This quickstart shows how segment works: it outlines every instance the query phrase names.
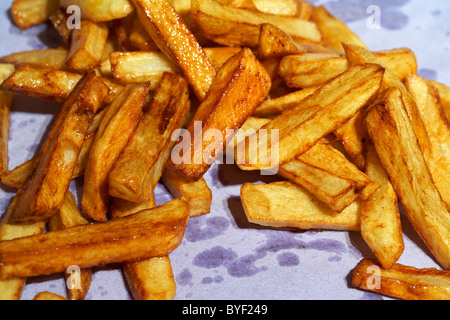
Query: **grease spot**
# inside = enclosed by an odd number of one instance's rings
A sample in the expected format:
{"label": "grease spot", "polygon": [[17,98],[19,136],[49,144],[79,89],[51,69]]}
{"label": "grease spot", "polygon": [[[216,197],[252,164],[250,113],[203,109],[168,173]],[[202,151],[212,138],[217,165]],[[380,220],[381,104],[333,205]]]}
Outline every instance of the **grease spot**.
{"label": "grease spot", "polygon": [[203,217],[199,217],[190,220],[186,229],[185,239],[190,242],[195,242],[212,239],[224,233],[228,228],[230,224],[227,218],[221,217],[208,217],[204,216]]}
{"label": "grease spot", "polygon": [[293,253],[289,252],[284,252],[286,253],[282,253],[277,256],[277,259],[279,266],[283,267],[287,267],[296,266],[300,264],[299,259],[297,255]]}
{"label": "grease spot", "polygon": [[181,286],[184,286],[192,284],[192,280],[193,276],[189,269],[185,268],[176,276],[176,283]]}
{"label": "grease spot", "polygon": [[424,78],[431,80],[437,80],[437,71],[430,69],[422,68],[418,70],[418,75],[419,75]]}

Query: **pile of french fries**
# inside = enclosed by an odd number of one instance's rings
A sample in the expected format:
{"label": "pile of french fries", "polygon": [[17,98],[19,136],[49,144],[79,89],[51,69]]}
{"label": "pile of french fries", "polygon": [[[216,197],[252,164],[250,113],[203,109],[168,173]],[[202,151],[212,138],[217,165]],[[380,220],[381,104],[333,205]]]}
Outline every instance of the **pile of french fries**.
{"label": "pile of french fries", "polygon": [[[418,76],[415,52],[403,47],[373,53],[343,22],[329,14],[323,6],[315,6],[303,0],[13,0],[11,10],[13,20],[21,30],[49,20],[61,37],[62,47],[16,53],[0,58],[0,176],[3,184],[18,189],[0,224],[0,299],[20,299],[27,277],[63,273],[67,280],[67,299],[84,300],[89,290],[93,267],[114,263],[122,264],[126,280],[135,300],[167,300],[175,298],[176,286],[168,254],[179,246],[190,218],[210,213],[213,195],[203,176],[222,153],[231,154],[241,171],[272,171],[279,175],[279,183],[241,185],[241,199],[248,221],[264,226],[360,232],[377,259],[361,261],[353,272],[352,286],[403,299],[450,299],[450,237],[450,87]],[[61,108],[42,147],[31,160],[9,171],[8,150],[10,112],[16,93],[60,103]],[[399,202],[409,220],[443,270],[410,268],[397,263],[404,250]],[[153,191],[160,181],[176,199],[156,207]],[[78,203],[68,189],[72,179],[84,177],[82,197]],[[69,8],[74,5],[80,9],[81,20],[79,29],[68,28]],[[34,300],[60,300],[66,298],[42,291]],[[178,163],[173,156],[180,145],[189,149]],[[223,134],[220,140],[202,137],[211,129]],[[276,156],[268,163],[260,150]],[[278,140],[264,139],[276,131]],[[172,135],[184,128],[175,141]]]}

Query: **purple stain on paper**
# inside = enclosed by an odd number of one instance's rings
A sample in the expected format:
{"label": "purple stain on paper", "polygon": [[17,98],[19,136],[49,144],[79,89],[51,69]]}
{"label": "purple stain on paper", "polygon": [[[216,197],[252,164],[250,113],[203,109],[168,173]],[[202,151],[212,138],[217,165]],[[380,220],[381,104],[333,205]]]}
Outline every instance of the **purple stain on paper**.
{"label": "purple stain on paper", "polygon": [[226,218],[217,216],[211,217],[202,216],[190,220],[185,233],[185,239],[190,242],[195,242],[212,239],[224,233],[228,229],[230,222]]}
{"label": "purple stain on paper", "polygon": [[192,281],[193,275],[188,268],[184,268],[176,277],[175,279],[177,284],[181,286],[192,285]]}
{"label": "purple stain on paper", "polygon": [[286,253],[282,253],[277,256],[277,259],[279,266],[284,267],[291,267],[299,265],[300,262],[299,259],[298,255],[295,254],[291,252],[284,252]]}
{"label": "purple stain on paper", "polygon": [[429,69],[423,68],[418,70],[418,75],[420,75],[420,76],[430,80],[437,80],[437,71]]}

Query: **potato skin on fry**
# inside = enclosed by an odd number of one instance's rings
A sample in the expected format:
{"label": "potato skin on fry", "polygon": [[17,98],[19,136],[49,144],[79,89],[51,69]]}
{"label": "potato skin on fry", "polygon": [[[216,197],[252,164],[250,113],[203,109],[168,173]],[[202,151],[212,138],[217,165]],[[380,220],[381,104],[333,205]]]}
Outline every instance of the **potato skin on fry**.
{"label": "potato skin on fry", "polygon": [[99,223],[90,224],[9,241],[0,241],[0,279],[8,279],[16,277],[26,277],[56,273],[65,271],[67,266],[74,265],[85,268],[113,263],[118,263],[154,257],[165,256],[180,245],[189,217],[189,206],[185,201],[177,199],[162,206],[140,212],[130,216]]}

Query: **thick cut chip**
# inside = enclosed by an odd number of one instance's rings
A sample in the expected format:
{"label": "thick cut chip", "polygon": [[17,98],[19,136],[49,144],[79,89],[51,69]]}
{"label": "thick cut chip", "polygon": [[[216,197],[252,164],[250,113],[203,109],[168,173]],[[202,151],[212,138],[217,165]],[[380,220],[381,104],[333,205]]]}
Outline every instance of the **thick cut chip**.
{"label": "thick cut chip", "polygon": [[[310,149],[315,143],[335,130],[350,119],[367,104],[370,99],[378,92],[383,76],[384,71],[381,66],[370,64],[353,66],[341,75],[324,85],[296,106],[285,111],[261,129],[267,130],[267,135],[256,134],[256,143],[250,143],[250,140],[255,138],[251,136],[240,144],[244,144],[245,152],[241,153],[237,160],[238,166],[244,170],[256,170],[273,169]],[[277,132],[280,139],[273,141],[273,132]],[[267,154],[270,154],[270,161],[266,161]],[[261,150],[268,151],[265,155]]]}
{"label": "thick cut chip", "polygon": [[373,142],[382,164],[385,169],[407,215],[412,224],[438,262],[446,269],[450,268],[450,215],[447,207],[434,183],[419,144],[411,121],[407,113],[401,90],[397,88],[388,88],[378,101],[368,108],[365,118],[366,127]]}
{"label": "thick cut chip", "polygon": [[13,20],[18,27],[23,30],[35,25],[39,24],[49,19],[52,13],[59,9],[59,0],[13,0],[11,8],[11,13]]}
{"label": "thick cut chip", "polygon": [[81,17],[84,19],[96,22],[102,22],[110,21],[123,18],[127,16],[134,11],[134,7],[129,0],[116,0],[112,1],[108,0],[59,0],[62,8],[66,9],[71,6],[76,6],[80,9]]}
{"label": "thick cut chip", "polygon": [[209,90],[215,76],[215,70],[202,48],[195,37],[173,7],[168,0],[133,0],[137,10],[140,21],[160,50],[177,64],[189,83],[193,88],[199,99],[203,100],[206,94]]}
{"label": "thick cut chip", "polygon": [[41,50],[34,50],[15,53],[0,58],[0,62],[5,63],[13,64],[17,67],[24,65],[30,65],[38,67],[43,67],[56,69],[61,70],[67,69],[65,64],[68,54],[68,50],[64,49],[43,49]]}
{"label": "thick cut chip", "polygon": [[377,182],[381,187],[377,190],[367,199],[362,201],[361,214],[361,233],[363,238],[384,268],[389,269],[394,265],[402,254],[404,249],[402,229],[398,204],[398,198],[380,161],[373,145],[369,145],[367,154],[366,173],[369,177]]}
{"label": "thick cut chip", "polygon": [[3,178],[9,170],[8,149],[9,138],[10,118],[11,108],[13,104],[14,100],[14,96],[12,93],[0,90],[0,178]]}
{"label": "thick cut chip", "polygon": [[438,90],[439,95],[442,106],[445,114],[449,122],[450,122],[450,88],[444,84],[434,81],[429,81],[430,84]]}
{"label": "thick cut chip", "polygon": [[165,73],[151,100],[150,105],[142,117],[134,133],[118,158],[109,175],[109,194],[114,197],[137,203],[148,201],[153,197],[153,191],[161,177],[176,141],[172,139],[173,132],[180,129],[186,116],[190,109],[189,91],[187,83],[181,75]]}
{"label": "thick cut chip", "polygon": [[141,259],[148,259],[154,257],[166,256],[180,245],[189,219],[189,206],[185,201],[177,199],[156,208],[142,211],[127,217],[112,220],[102,223],[89,224],[9,241],[0,241],[0,279],[5,279],[53,274],[66,271],[67,266],[76,265],[81,268],[89,268],[114,263],[121,263]]}
{"label": "thick cut chip", "polygon": [[356,201],[342,212],[338,213],[335,212],[300,186],[290,182],[276,182],[269,184],[251,184],[247,183],[241,186],[241,200],[247,217],[249,222],[265,226],[279,228],[288,227],[306,229],[339,230],[342,231],[360,231],[360,202]]}
{"label": "thick cut chip", "polygon": [[[267,95],[270,89],[271,82],[267,73],[250,49],[246,48],[231,58],[220,68],[208,94],[198,109],[186,132],[182,136],[182,140],[174,149],[169,167],[183,176],[192,180],[199,180],[207,171],[215,160],[222,152],[237,130],[254,111]],[[178,154],[181,150],[183,151],[182,157]]]}
{"label": "thick cut chip", "polygon": [[294,40],[299,42],[306,41],[316,43],[321,41],[321,35],[316,25],[309,21],[294,17],[281,16],[227,6],[213,0],[192,0],[192,15],[206,37],[222,45],[256,47],[259,41],[260,25],[266,23],[271,23],[290,35]]}
{"label": "thick cut chip", "polygon": [[130,85],[126,86],[115,101],[108,108],[101,122],[90,151],[85,170],[82,203],[82,212],[85,217],[101,222],[105,220],[108,209],[109,195],[108,176],[113,166],[132,135],[133,135],[140,120],[145,106],[150,89],[150,83],[144,83],[142,84]]}
{"label": "thick cut chip", "polygon": [[298,11],[300,4],[295,0],[283,0],[279,1],[267,0],[252,0],[253,3],[257,10],[261,12],[278,15],[293,16],[297,16],[299,12]]}
{"label": "thick cut chip", "polygon": [[450,174],[450,125],[443,110],[437,90],[424,79],[418,75],[412,74],[405,80],[405,87],[412,96],[416,103],[420,114],[424,122],[431,144],[431,158],[428,162],[432,161],[433,165],[429,166],[433,180],[441,195],[444,201],[450,206],[450,184],[449,180]]}
{"label": "thick cut chip", "polygon": [[33,299],[33,301],[67,301],[67,299],[66,298],[56,294],[46,291],[45,292],[41,292],[35,295],[35,296]]}
{"label": "thick cut chip", "polygon": [[450,300],[450,273],[433,268],[419,269],[399,264],[395,264],[391,269],[382,268],[376,261],[363,259],[352,272],[352,286],[389,296],[405,300]]}
{"label": "thick cut chip", "polygon": [[57,117],[47,138],[36,159],[35,165],[30,177],[18,192],[17,204],[13,209],[9,218],[13,222],[33,222],[45,220],[57,213],[63,204],[65,195],[72,179],[77,160],[89,128],[95,114],[103,104],[103,99],[108,94],[108,89],[101,80],[91,72],[80,81],[63,106]]}

